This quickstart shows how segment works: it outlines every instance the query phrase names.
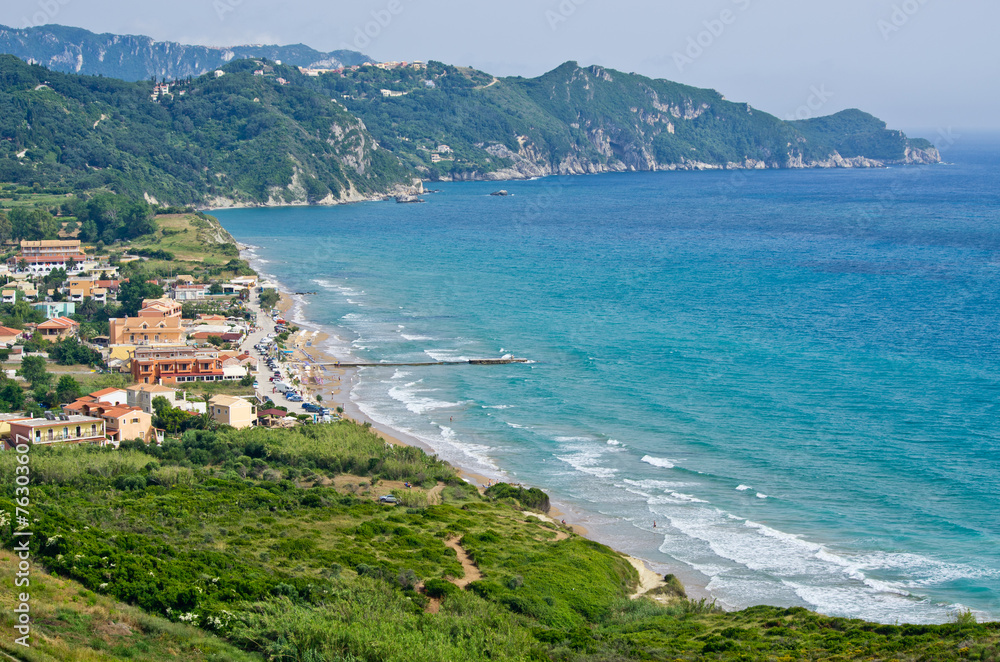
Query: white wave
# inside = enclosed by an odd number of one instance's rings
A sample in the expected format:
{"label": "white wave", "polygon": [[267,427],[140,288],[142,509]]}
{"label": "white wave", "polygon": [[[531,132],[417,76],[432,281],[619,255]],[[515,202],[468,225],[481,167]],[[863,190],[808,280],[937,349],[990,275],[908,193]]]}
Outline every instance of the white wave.
{"label": "white wave", "polygon": [[402,333],[404,334],[400,334],[402,338],[408,341],[429,341],[436,340],[438,339],[430,336],[420,335],[413,335]]}
{"label": "white wave", "polygon": [[507,425],[512,428],[517,429],[525,429],[527,426],[505,421],[506,425]]}
{"label": "white wave", "polygon": [[739,486],[735,488],[738,491],[748,491],[753,489],[752,487],[742,484],[739,485]]}
{"label": "white wave", "polygon": [[668,469],[673,468],[676,466],[673,460],[662,458],[658,458],[647,455],[640,459],[640,461],[660,468],[664,468]]}
{"label": "white wave", "polygon": [[591,442],[595,441],[592,437],[570,436],[558,436],[553,438],[554,440],[561,443],[584,442]]}
{"label": "white wave", "polygon": [[430,357],[435,361],[445,362],[456,361],[467,361],[474,357],[463,356],[458,350],[435,349],[433,350],[424,350],[424,353]]}
{"label": "white wave", "polygon": [[767,499],[768,497],[768,495],[758,492],[757,491],[756,496],[759,499]]}
{"label": "white wave", "polygon": [[612,478],[618,473],[617,469],[599,466],[597,463],[601,454],[582,451],[582,452],[566,455],[557,455],[556,458],[568,464],[577,471],[600,478]]}
{"label": "white wave", "polygon": [[507,409],[514,408],[514,405],[481,405],[481,408],[485,409],[489,409],[502,410]]}
{"label": "white wave", "polygon": [[411,383],[404,386],[397,386],[389,389],[388,394],[392,399],[402,403],[409,412],[419,414],[442,409],[457,408],[462,406],[463,402],[450,402],[427,397],[419,394],[433,392],[433,389],[422,389],[412,388],[418,383]]}
{"label": "white wave", "polygon": [[611,446],[620,446],[622,445],[620,441],[613,439],[609,439],[606,443]]}
{"label": "white wave", "polygon": [[402,379],[412,375],[412,373],[397,369],[394,373],[391,379],[395,380],[396,379]]}

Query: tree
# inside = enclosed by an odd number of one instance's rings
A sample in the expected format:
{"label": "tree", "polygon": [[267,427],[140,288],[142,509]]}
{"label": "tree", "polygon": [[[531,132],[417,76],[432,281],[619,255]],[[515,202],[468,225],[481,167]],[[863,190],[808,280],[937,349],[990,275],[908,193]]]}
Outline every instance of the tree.
{"label": "tree", "polygon": [[162,288],[152,283],[145,282],[138,277],[120,285],[118,297],[121,307],[120,316],[136,316],[142,305],[143,299],[149,299],[158,298],[163,296],[163,292]]}
{"label": "tree", "polygon": [[223,293],[223,288],[221,284],[217,282],[212,282],[209,287],[209,294],[217,295]]}
{"label": "tree", "polygon": [[9,219],[3,212],[0,212],[0,243],[8,241],[13,236],[13,227]]}
{"label": "tree", "polygon": [[45,359],[40,356],[27,356],[22,359],[21,368],[16,373],[21,376],[31,384],[34,389],[40,386],[46,386],[52,381],[52,375],[47,372]]}
{"label": "tree", "polygon": [[17,383],[12,380],[4,379],[2,387],[0,387],[0,406],[7,411],[17,411],[23,409],[25,404],[25,398],[23,390]]}
{"label": "tree", "polygon": [[217,347],[221,347],[224,342],[221,336],[217,335],[210,335],[207,339],[209,343]]}
{"label": "tree", "polygon": [[262,308],[269,309],[274,307],[280,299],[280,296],[274,288],[268,288],[263,291],[260,296],[260,304]]}
{"label": "tree", "polygon": [[64,375],[59,380],[56,389],[56,395],[58,402],[63,403],[73,402],[80,397],[82,389],[80,383],[72,377],[68,375]]}

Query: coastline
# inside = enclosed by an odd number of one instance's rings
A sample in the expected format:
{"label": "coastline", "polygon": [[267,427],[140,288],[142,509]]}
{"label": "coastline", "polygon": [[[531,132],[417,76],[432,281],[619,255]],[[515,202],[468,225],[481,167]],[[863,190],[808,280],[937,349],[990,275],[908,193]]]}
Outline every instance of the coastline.
{"label": "coastline", "polygon": [[[417,447],[430,454],[436,454],[436,450],[418,438],[377,421],[363,412],[361,406],[350,397],[358,378],[359,368],[331,368],[323,366],[324,381],[322,385],[304,384],[303,389],[314,395],[318,393],[330,407],[343,407],[342,417],[362,425],[367,424],[388,444]],[[340,329],[329,329],[304,317],[305,302],[298,298],[273,274],[266,274],[266,280],[274,285],[280,296],[276,309],[297,327],[309,327],[305,332],[313,335],[307,351],[296,342],[293,362],[302,365],[310,363],[335,363],[342,359],[332,355],[320,345]],[[668,572],[690,577],[682,568],[667,567],[660,564],[654,569],[653,562],[609,545],[636,569],[640,579],[633,598],[665,584],[662,576]],[[565,522],[565,526],[576,534],[603,544],[609,544],[598,539],[588,527],[587,515],[562,502],[554,501],[546,516],[533,515],[556,522]],[[451,463],[460,477],[483,492],[490,483],[498,481],[466,467]],[[704,582],[692,582],[688,578],[683,584],[690,598],[714,600]],[[252,251],[255,247],[236,242],[242,256],[263,279],[262,265]],[[337,382],[326,382],[327,375],[337,377]]]}

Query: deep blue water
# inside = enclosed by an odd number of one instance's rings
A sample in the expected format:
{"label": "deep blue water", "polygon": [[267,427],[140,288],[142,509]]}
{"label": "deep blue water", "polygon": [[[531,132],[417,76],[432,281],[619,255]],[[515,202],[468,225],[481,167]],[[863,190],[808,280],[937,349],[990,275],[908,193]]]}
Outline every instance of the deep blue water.
{"label": "deep blue water", "polygon": [[341,330],[331,352],[378,361],[516,355],[537,361],[525,366],[364,369],[351,397],[374,419],[418,438],[449,460],[472,469],[544,487],[603,541],[650,560],[736,608],[759,603],[809,606],[825,613],[892,622],[945,622],[960,605],[1000,618],[1000,434],[997,430],[1000,374],[997,334],[1000,317],[1000,143],[964,140],[945,155],[951,165],[874,170],[620,174],[503,183],[513,196],[489,197],[497,183],[446,184],[424,204],[369,203],[331,208],[229,210],[217,216],[239,241],[252,245],[263,269],[294,291],[319,291],[301,300],[300,318]]}

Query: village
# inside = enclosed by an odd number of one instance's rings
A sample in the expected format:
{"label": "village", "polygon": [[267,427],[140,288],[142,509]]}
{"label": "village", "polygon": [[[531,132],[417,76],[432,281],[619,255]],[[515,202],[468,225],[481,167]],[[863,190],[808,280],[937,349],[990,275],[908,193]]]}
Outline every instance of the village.
{"label": "village", "polygon": [[[82,334],[79,312],[88,306],[113,304],[129,281],[118,274],[121,263],[141,257],[125,255],[112,259],[86,250],[79,239],[20,241],[18,252],[0,267],[0,278],[6,279],[0,304],[13,311],[36,310],[45,321],[24,323],[21,328],[0,327],[0,351],[5,354],[3,383],[35,388],[39,366],[55,368],[51,354],[55,348],[83,348],[93,366],[76,366],[78,372],[92,372],[115,383],[88,393],[73,393],[73,389],[56,389],[62,400],[42,409],[38,403],[15,397],[24,407],[0,415],[0,436],[6,449],[21,443],[118,445],[127,440],[162,443],[166,434],[196,427],[289,427],[307,421],[330,421],[337,416],[316,403],[306,401],[300,385],[299,366],[289,361],[297,334],[273,307],[278,294],[255,276],[236,276],[223,281],[199,282],[187,273],[147,281],[164,292],[162,296],[140,299],[135,314],[107,319],[107,334]],[[202,308],[224,312],[194,312]]]}

